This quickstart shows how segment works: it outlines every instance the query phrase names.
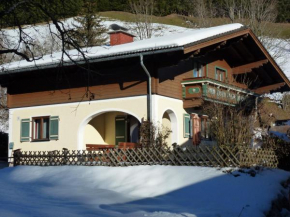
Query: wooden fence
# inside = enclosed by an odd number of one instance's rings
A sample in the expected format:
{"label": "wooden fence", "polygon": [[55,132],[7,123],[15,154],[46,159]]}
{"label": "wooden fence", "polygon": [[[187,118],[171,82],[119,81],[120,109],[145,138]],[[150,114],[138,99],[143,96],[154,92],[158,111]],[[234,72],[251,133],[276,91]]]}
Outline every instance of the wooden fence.
{"label": "wooden fence", "polygon": [[247,147],[231,146],[202,146],[186,148],[177,147],[171,149],[167,147],[153,147],[123,148],[103,149],[92,151],[78,151],[74,150],[50,151],[21,151],[19,150],[14,152],[14,165],[31,165],[46,166],[69,165],[102,166],[124,166],[147,165],[168,165],[191,166],[225,167],[237,167],[262,166],[276,168],[278,164],[278,161],[274,151],[270,149],[261,149],[255,150]]}

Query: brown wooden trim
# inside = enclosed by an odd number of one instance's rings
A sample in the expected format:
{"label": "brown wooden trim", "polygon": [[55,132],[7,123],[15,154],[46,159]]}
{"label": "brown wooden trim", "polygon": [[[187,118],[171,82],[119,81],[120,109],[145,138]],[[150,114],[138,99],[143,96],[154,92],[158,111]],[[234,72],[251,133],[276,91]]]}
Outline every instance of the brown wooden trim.
{"label": "brown wooden trim", "polygon": [[7,107],[10,108],[11,106],[11,101],[10,98],[11,100],[11,95],[7,93]]}
{"label": "brown wooden trim", "polygon": [[243,65],[233,68],[232,69],[232,74],[239,74],[251,72],[253,68],[258,68],[269,62],[269,60],[267,59],[262,60],[258,61]]}
{"label": "brown wooden trim", "polygon": [[271,90],[275,90],[287,84],[284,82],[280,82],[282,83],[277,83],[275,84],[262,87],[252,90],[253,91],[258,94],[262,94],[270,92]]}
{"label": "brown wooden trim", "polygon": [[204,99],[186,99],[188,100],[184,100],[183,103],[183,108],[192,108],[202,106],[204,101],[202,100]]}
{"label": "brown wooden trim", "polygon": [[184,49],[184,54],[191,53],[189,52],[195,51],[208,46],[223,42],[229,39],[231,39],[235,37],[241,36],[249,33],[249,29],[244,29],[246,30],[241,30],[241,31],[230,34],[217,38],[216,38],[212,40],[201,43],[188,47]]}

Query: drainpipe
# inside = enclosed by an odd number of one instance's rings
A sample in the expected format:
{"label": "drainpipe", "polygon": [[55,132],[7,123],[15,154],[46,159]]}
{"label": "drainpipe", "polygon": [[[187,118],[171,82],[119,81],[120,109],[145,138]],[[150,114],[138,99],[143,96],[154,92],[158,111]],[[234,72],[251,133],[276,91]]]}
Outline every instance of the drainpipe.
{"label": "drainpipe", "polygon": [[152,99],[151,82],[151,76],[149,72],[145,66],[143,62],[143,56],[144,55],[140,54],[140,63],[141,65],[148,77],[148,82],[149,94],[148,94],[149,96],[147,100],[147,121],[148,119],[151,123],[152,121]]}

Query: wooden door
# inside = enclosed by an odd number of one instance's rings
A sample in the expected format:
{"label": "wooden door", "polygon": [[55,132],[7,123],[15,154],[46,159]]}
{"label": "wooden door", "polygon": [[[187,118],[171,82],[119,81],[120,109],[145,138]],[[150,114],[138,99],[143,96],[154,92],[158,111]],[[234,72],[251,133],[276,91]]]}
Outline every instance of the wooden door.
{"label": "wooden door", "polygon": [[196,114],[191,114],[192,124],[192,136],[193,144],[196,145],[200,144],[201,138],[201,128],[200,117]]}

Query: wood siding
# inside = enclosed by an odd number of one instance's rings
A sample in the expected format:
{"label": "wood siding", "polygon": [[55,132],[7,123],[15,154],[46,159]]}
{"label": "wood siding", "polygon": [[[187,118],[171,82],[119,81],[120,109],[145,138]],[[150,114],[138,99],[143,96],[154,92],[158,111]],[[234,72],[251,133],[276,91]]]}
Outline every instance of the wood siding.
{"label": "wood siding", "polygon": [[[158,85],[156,90],[157,94],[174,98],[178,99],[182,99],[182,88],[181,83],[184,79],[189,78],[193,78],[193,60],[188,60],[181,63],[177,66],[172,67],[159,70],[157,81]],[[210,63],[204,65],[203,69],[204,71],[204,76],[209,78],[216,79],[215,72],[216,74],[216,68],[224,69],[227,73],[227,78],[225,82],[229,84],[237,86],[242,88],[246,88],[246,85],[237,83],[233,77],[232,73],[232,69],[225,60],[217,60]]]}
{"label": "wood siding", "polygon": [[[13,108],[31,106],[43,105],[74,102],[87,101],[89,100],[85,95],[86,91],[86,87],[82,87],[80,88],[66,89],[54,91],[45,91],[29,93],[8,95],[8,107]],[[147,93],[147,82],[144,81],[139,83],[137,82],[124,82],[121,88],[119,84],[112,84],[95,86],[89,87],[90,92],[94,94],[95,98],[91,100],[108,99],[122,97],[144,95]]]}
{"label": "wood siding", "polygon": [[193,77],[193,63],[191,59],[190,60],[182,61],[177,65],[175,66],[163,68],[158,70],[158,74],[157,83],[158,83],[157,94],[174,98],[178,99],[182,99],[182,89],[181,82],[186,78]]}
{"label": "wood siding", "polygon": [[[126,71],[126,68],[123,68],[118,75],[105,77],[100,80],[95,79],[95,84],[89,88],[90,91],[94,96],[93,100],[107,99],[123,97],[138,96],[147,94],[147,78],[143,70],[139,68],[130,72]],[[182,99],[182,87],[181,82],[187,78],[193,78],[194,60],[190,58],[178,61],[174,65],[170,64],[162,66],[151,64],[147,64],[152,75],[152,93],[178,99]],[[37,91],[33,90],[22,93],[13,92],[8,94],[8,104],[9,108],[14,108],[31,106],[55,104],[64,103],[86,101],[91,97],[85,97],[86,87],[75,87],[69,89],[65,88],[54,91],[49,90],[41,91]],[[211,60],[211,63],[204,63],[203,72],[204,76],[206,76],[215,79],[216,66],[227,71],[227,83],[235,85],[232,73],[232,69],[225,60]],[[76,82],[79,77],[71,77],[72,81]],[[109,71],[109,67],[105,70]],[[36,80],[38,78],[30,78]],[[14,85],[15,89],[18,86]]]}

